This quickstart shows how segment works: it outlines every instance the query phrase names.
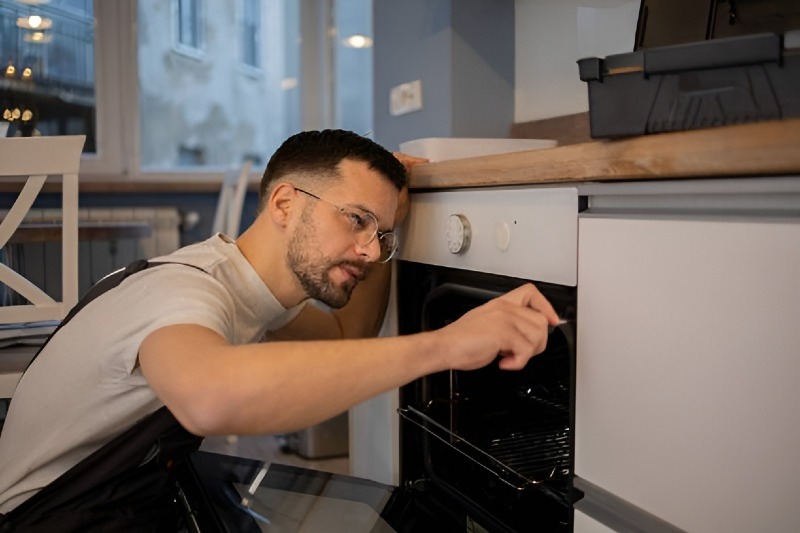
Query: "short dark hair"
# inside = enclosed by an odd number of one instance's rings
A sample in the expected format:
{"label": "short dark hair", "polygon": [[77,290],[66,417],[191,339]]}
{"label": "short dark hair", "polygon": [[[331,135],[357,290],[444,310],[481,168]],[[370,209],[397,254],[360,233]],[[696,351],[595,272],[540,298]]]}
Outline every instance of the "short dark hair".
{"label": "short dark hair", "polygon": [[338,166],[342,160],[346,159],[365,162],[372,169],[384,176],[400,190],[407,184],[407,175],[404,167],[392,153],[370,139],[349,131],[337,129],[328,129],[320,131],[306,131],[295,134],[282,143],[269,160],[260,184],[259,193],[259,206],[263,205],[265,199],[273,184],[290,174],[306,174],[315,176],[336,178],[338,174]]}

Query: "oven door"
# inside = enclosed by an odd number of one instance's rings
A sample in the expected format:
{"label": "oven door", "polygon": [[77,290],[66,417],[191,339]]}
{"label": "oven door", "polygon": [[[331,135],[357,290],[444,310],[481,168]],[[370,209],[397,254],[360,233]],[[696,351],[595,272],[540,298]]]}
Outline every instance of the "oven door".
{"label": "oven door", "polygon": [[[576,497],[572,484],[574,439],[573,434],[575,349],[574,345],[576,288],[544,283],[535,283],[567,324],[551,331],[546,350],[532,359],[522,371],[503,371],[494,363],[475,371],[448,371],[424,377],[401,389],[401,482],[433,496],[463,528],[476,524],[490,531],[572,531],[572,504]],[[409,262],[398,262],[398,287],[399,328],[401,335],[437,329],[454,321],[471,309],[526,282],[516,278]]]}
{"label": "oven door", "polygon": [[178,487],[177,500],[182,510],[183,530],[194,532],[277,532],[324,531],[328,533],[376,533],[434,531],[468,531],[481,532],[474,524],[468,529],[431,493],[413,487],[399,488],[349,476],[278,464],[266,464],[260,461],[200,451],[192,455],[189,461],[178,468]]}

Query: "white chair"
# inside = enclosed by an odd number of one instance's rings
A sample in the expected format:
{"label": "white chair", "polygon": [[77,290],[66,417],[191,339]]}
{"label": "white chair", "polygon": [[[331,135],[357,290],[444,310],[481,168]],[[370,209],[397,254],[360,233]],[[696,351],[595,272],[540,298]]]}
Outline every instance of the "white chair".
{"label": "white chair", "polygon": [[237,174],[235,167],[224,176],[212,228],[212,235],[222,233],[233,239],[238,238],[243,206],[247,190],[252,161],[246,160]]}
{"label": "white chair", "polygon": [[[20,182],[21,190],[13,205],[0,224],[0,248],[9,246],[8,241],[20,227],[48,177],[61,178],[62,208],[61,238],[62,244],[61,266],[62,288],[61,300],[57,301],[33,283],[7,265],[0,263],[0,282],[27,300],[28,304],[0,306],[0,325],[17,324],[21,326],[32,322],[61,321],[78,300],[78,174],[82,149],[85,142],[85,136],[55,136],[51,137],[0,138],[0,180]],[[0,398],[9,398],[22,372],[18,364],[7,365],[2,362],[4,354],[0,353]]]}
{"label": "white chair", "polygon": [[[212,236],[220,232],[233,239],[238,238],[244,201],[246,195],[252,161],[246,159],[237,175],[235,165],[224,175],[211,232]],[[227,438],[229,444],[235,443],[239,437],[230,434]]]}

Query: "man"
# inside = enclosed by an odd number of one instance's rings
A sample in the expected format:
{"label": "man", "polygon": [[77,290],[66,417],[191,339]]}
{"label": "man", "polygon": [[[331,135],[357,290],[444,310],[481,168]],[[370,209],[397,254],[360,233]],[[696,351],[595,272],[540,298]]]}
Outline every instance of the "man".
{"label": "man", "polygon": [[[261,183],[256,221],[235,242],[220,234],[158,260],[170,262],[135,274],[85,307],[51,340],[22,379],[14,396],[0,443],[0,512],[9,512],[140,419],[165,405],[183,427],[196,436],[283,433],[307,427],[337,414],[366,399],[438,370],[480,368],[501,355],[500,367],[518,370],[545,347],[548,327],[559,320],[550,305],[532,285],[523,286],[466,314],[459,320],[437,331],[392,338],[371,338],[379,329],[387,299],[391,257],[398,242],[391,230],[406,213],[406,174],[402,164],[389,152],[369,140],[347,131],[302,132],[288,139],[271,158]],[[330,313],[305,302],[315,298],[333,309]]]}

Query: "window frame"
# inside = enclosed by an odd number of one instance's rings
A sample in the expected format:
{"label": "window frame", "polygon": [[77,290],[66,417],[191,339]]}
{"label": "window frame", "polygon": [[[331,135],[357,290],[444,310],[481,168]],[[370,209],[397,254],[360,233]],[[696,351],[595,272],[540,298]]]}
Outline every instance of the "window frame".
{"label": "window frame", "polygon": [[[263,21],[263,10],[261,9],[260,0],[239,0],[238,4],[240,16],[238,22],[241,28],[242,34],[240,41],[240,61],[241,65],[245,70],[260,75],[263,65],[263,59],[261,51],[262,36],[264,28]],[[253,28],[253,38],[251,43],[250,36],[246,31],[248,28],[248,5],[255,3],[257,6],[256,12],[257,17],[252,24]],[[254,63],[248,63],[247,59],[248,45],[252,45],[253,49],[253,54],[255,59]]]}
{"label": "window frame", "polygon": [[[80,169],[81,179],[85,181],[112,182],[198,182],[220,183],[226,169],[209,166],[189,167],[178,167],[174,170],[153,170],[141,168],[139,85],[138,74],[138,15],[137,0],[94,0],[95,17],[98,22],[95,28],[95,84],[97,153],[83,155]],[[326,84],[317,84],[312,81],[301,87],[302,128],[307,129],[323,129],[332,126]],[[318,34],[322,28],[321,21],[327,20],[330,0],[315,0],[311,9],[301,8],[301,37],[304,42],[328,41]],[[332,68],[326,62],[327,54],[309,60],[305,49],[302,54],[301,75],[307,80],[310,71],[328,71]],[[248,74],[253,75],[255,69],[248,69]],[[320,74],[311,77],[319,80]]]}
{"label": "window frame", "polygon": [[[181,54],[195,59],[202,60],[205,58],[205,2],[202,0],[171,0],[171,19],[172,47],[174,51]],[[182,3],[191,3],[194,12],[192,16],[197,19],[194,31],[195,35],[196,45],[186,43],[181,40],[183,34],[182,29],[182,25],[183,19],[181,18],[180,9]]]}

